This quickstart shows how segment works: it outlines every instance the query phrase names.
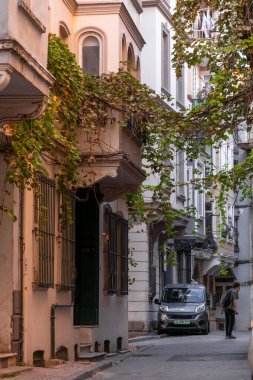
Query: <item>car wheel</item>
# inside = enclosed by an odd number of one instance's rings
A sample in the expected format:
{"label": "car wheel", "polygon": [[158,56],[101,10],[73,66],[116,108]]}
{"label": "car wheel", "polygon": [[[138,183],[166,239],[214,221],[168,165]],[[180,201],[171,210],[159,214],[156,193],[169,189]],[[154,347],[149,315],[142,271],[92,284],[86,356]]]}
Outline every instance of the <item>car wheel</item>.
{"label": "car wheel", "polygon": [[203,335],[208,335],[210,330],[209,329],[209,321],[206,327],[202,332]]}

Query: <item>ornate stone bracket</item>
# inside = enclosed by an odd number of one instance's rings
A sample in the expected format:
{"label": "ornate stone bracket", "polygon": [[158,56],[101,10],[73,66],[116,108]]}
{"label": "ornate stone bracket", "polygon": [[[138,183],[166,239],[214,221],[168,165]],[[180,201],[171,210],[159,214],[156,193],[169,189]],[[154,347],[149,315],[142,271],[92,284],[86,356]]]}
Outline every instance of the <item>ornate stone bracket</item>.
{"label": "ornate stone bracket", "polygon": [[5,88],[6,88],[10,81],[11,77],[9,73],[5,71],[0,71],[0,91],[1,91]]}

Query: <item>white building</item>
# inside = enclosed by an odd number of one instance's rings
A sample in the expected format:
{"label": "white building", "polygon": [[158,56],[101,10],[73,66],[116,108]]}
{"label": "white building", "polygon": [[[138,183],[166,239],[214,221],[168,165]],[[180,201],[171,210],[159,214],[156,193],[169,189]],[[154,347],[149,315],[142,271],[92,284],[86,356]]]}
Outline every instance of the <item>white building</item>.
{"label": "white building", "polygon": [[[201,154],[198,159],[192,162],[188,160],[184,151],[175,151],[175,168],[174,177],[176,185],[176,191],[171,198],[172,207],[177,210],[195,207],[195,216],[182,216],[174,222],[174,236],[166,236],[162,215],[157,214],[157,220],[152,221],[148,224],[136,223],[130,233],[130,247],[137,265],[130,269],[130,277],[135,280],[130,287],[129,298],[129,328],[130,334],[134,335],[137,331],[145,333],[156,328],[157,306],[153,304],[154,297],[159,297],[162,287],[167,283],[180,283],[195,280],[206,285],[211,297],[211,312],[210,325],[212,329],[220,328],[220,311],[215,309],[219,305],[220,289],[219,269],[221,256],[225,266],[233,266],[234,262],[233,241],[229,236],[224,237],[222,245],[217,243],[221,236],[218,227],[221,215],[215,214],[215,206],[213,200],[200,190],[189,184],[183,186],[179,184],[189,182],[197,176],[201,178],[205,176],[206,157],[210,156],[218,171],[225,163],[231,165],[233,161],[232,153],[234,147],[225,145],[216,151],[213,147],[207,147],[205,153]],[[199,102],[208,90],[210,74],[206,67],[204,61],[201,65],[190,69],[184,66],[181,78],[177,78],[171,62],[171,57],[173,45],[173,27],[171,21],[171,13],[176,2],[163,0],[151,1],[142,1],[143,7],[143,13],[141,17],[141,31],[146,42],[141,55],[141,81],[151,87],[158,94],[171,95],[173,99],[169,106],[177,110],[190,108],[195,101]],[[166,260],[168,252],[161,252],[160,246],[165,243],[168,251],[172,250],[176,252],[175,260],[177,265],[169,265]],[[147,182],[155,185],[158,179],[151,174]],[[152,194],[147,191],[146,198],[147,205],[150,201]],[[228,212],[231,218],[233,214],[232,202]],[[233,272],[228,281],[230,285],[235,277]]]}

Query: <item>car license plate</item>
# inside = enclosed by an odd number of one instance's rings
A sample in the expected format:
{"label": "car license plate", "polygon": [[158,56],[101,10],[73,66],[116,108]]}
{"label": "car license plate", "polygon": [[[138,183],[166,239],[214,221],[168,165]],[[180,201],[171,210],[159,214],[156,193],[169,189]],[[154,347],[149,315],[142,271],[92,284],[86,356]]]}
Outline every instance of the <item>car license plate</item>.
{"label": "car license plate", "polygon": [[190,322],[189,321],[181,320],[175,320],[174,323],[176,325],[190,325]]}

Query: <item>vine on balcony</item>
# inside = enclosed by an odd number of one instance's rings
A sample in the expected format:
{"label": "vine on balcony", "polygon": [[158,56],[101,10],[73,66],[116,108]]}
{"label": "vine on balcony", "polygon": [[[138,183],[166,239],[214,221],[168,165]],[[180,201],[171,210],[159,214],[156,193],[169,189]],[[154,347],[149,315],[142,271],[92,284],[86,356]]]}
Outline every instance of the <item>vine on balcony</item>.
{"label": "vine on balcony", "polygon": [[[136,194],[128,194],[128,201],[131,208],[143,220],[162,217],[169,233],[173,232],[173,223],[182,210],[174,210],[171,204],[171,195],[175,192],[178,185],[173,174],[176,153],[180,149],[184,150],[189,160],[194,160],[204,153],[206,145],[217,144],[223,139],[227,139],[229,134],[233,132],[238,121],[250,116],[248,102],[241,104],[241,100],[245,94],[246,80],[242,79],[235,87],[235,79],[217,64],[217,74],[212,81],[213,88],[205,103],[186,112],[176,112],[164,105],[164,101],[173,102],[170,98],[157,96],[153,90],[142,84],[125,70],[121,69],[117,72],[95,76],[84,73],[78,65],[75,56],[55,35],[50,35],[49,42],[48,68],[57,80],[51,90],[47,106],[42,116],[38,119],[10,125],[6,131],[7,148],[6,153],[7,170],[6,181],[16,185],[20,188],[38,189],[38,179],[45,171],[45,164],[54,165],[58,168],[57,174],[58,186],[62,190],[88,186],[89,180],[78,168],[83,164],[79,148],[80,140],[84,134],[89,135],[91,140],[88,164],[95,160],[93,146],[101,141],[101,132],[106,126],[106,122],[113,112],[119,112],[121,116],[120,121],[122,128],[126,127],[129,119],[133,118],[138,129],[133,132],[146,137],[143,149],[144,168],[157,177],[157,184],[151,188],[146,186],[144,190],[151,190],[152,196],[147,205],[143,201],[143,188]],[[251,154],[242,166],[236,166],[232,171],[224,173],[215,173],[212,169],[207,176],[200,180],[196,177],[192,184],[201,191],[208,191],[206,183],[212,183],[212,194],[219,188],[218,204],[223,207],[228,191],[244,181],[248,175],[249,165],[253,166],[253,158]],[[189,49],[189,41],[183,33],[190,25],[185,13],[186,4],[191,4],[191,22],[196,12],[197,2],[183,0],[178,2],[177,18],[183,17],[185,28],[180,28],[182,39],[181,45],[176,40],[176,50],[179,72],[181,63],[187,58],[183,51],[183,43]],[[226,93],[224,79],[233,90],[232,96]],[[189,54],[188,60],[189,64],[199,63],[193,60],[193,55]],[[196,57],[202,57],[208,53],[206,49]],[[247,68],[247,79],[251,78],[251,69]],[[175,22],[176,31],[179,28],[179,22]],[[215,70],[214,62],[211,69]],[[191,214],[192,210],[186,211]]]}

